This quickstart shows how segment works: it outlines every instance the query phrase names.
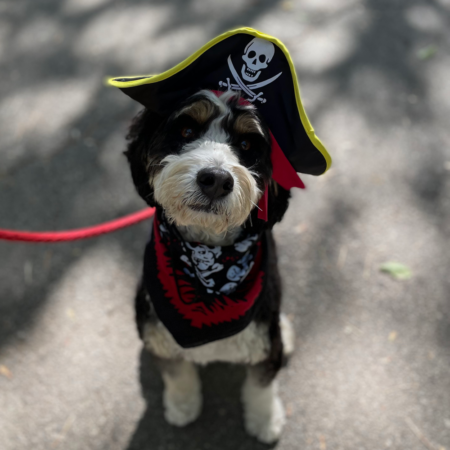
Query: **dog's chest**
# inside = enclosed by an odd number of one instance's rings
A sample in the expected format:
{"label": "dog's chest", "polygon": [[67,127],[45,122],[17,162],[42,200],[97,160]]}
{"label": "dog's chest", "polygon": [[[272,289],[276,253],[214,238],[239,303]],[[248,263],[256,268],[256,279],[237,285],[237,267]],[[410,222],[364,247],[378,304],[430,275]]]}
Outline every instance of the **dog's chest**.
{"label": "dog's chest", "polygon": [[[235,335],[196,347],[186,348],[181,347],[175,340],[164,324],[160,321],[154,309],[148,293],[146,300],[149,304],[151,319],[145,325],[143,336],[145,347],[156,356],[169,359],[180,358],[200,364],[205,364],[216,361],[249,364],[255,364],[264,360],[268,357],[270,346],[268,324],[251,321],[248,326]],[[193,227],[180,227],[180,232],[186,241],[201,241],[210,246],[216,246],[231,245],[242,231],[240,228],[233,229],[225,236],[211,236],[203,229],[197,229]]]}
{"label": "dog's chest", "polygon": [[262,361],[267,358],[270,347],[268,328],[267,324],[261,324],[253,321],[242,331],[230,337],[192,348],[183,348],[177,344],[170,333],[164,325],[159,320],[146,323],[143,337],[146,348],[158,357],[171,359],[180,358],[200,364],[205,364],[216,361],[236,363],[255,364]]}

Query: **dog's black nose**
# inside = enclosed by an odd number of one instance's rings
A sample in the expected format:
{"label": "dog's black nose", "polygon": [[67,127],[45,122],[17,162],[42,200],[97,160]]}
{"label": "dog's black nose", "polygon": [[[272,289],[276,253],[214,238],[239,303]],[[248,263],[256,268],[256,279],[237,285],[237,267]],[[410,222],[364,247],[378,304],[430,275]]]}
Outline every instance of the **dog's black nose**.
{"label": "dog's black nose", "polygon": [[216,168],[207,168],[199,171],[197,177],[197,183],[201,189],[201,190],[209,199],[214,200],[227,195],[233,191],[234,184],[234,180],[230,173],[225,170]]}

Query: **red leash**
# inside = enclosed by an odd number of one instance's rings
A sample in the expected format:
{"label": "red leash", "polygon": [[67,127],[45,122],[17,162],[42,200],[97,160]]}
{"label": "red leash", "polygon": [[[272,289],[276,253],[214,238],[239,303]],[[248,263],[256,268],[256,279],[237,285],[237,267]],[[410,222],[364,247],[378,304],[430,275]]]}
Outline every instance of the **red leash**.
{"label": "red leash", "polygon": [[135,224],[153,216],[155,212],[155,208],[148,208],[121,218],[117,219],[98,225],[74,230],[54,232],[33,232],[8,230],[0,229],[0,240],[35,242],[59,242],[70,241],[88,238],[112,232]]}

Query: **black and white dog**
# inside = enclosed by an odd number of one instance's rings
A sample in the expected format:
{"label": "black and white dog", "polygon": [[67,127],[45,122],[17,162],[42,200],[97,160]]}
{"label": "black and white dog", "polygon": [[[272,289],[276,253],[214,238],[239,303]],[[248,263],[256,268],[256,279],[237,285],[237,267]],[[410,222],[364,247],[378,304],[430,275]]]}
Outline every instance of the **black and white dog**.
{"label": "black and white dog", "polygon": [[[293,331],[288,321],[280,312],[281,290],[274,243],[271,231],[274,224],[281,220],[288,206],[290,193],[271,180],[271,142],[268,128],[254,106],[242,100],[236,92],[216,93],[204,90],[193,96],[165,118],[145,108],[135,119],[130,129],[127,156],[137,191],[148,204],[158,208],[152,238],[156,242],[147,247],[143,280],[136,296],[136,314],[139,333],[147,349],[155,356],[161,371],[165,387],[163,398],[166,420],[173,425],[183,426],[195,420],[201,412],[202,399],[200,382],[195,365],[218,361],[246,364],[248,371],[242,394],[247,432],[264,442],[271,443],[279,438],[284,422],[284,410],[278,394],[275,378],[285,358],[293,349]],[[258,219],[258,203],[267,186],[268,192],[268,222]],[[254,293],[249,310],[236,292],[245,284],[254,283],[245,291]],[[173,297],[167,294],[171,289],[160,274],[167,269],[176,279]],[[253,287],[259,273],[265,273],[256,296]],[[182,323],[171,326],[174,314],[181,314]],[[233,309],[237,304],[241,308],[234,317]],[[190,279],[194,288],[185,287]],[[167,308],[170,304],[176,305],[170,312]],[[227,272],[227,260],[232,262]],[[186,331],[180,330],[187,323]]]}

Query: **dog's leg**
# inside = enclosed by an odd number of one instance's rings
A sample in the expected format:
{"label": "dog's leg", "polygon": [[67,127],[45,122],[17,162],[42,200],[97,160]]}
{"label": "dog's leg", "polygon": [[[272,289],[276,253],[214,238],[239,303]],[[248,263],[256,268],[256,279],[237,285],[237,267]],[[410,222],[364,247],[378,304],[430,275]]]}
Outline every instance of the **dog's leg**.
{"label": "dog's leg", "polygon": [[202,405],[201,383],[197,372],[197,368],[190,362],[183,360],[178,360],[158,359],[158,365],[161,371],[164,384],[163,402],[165,411],[163,412],[168,423],[177,426],[184,426],[196,420],[200,414]]}
{"label": "dog's leg", "polygon": [[280,313],[280,327],[281,337],[283,345],[283,354],[286,360],[292,355],[294,351],[295,339],[295,332],[292,323],[288,317],[284,313]]}
{"label": "dog's leg", "polygon": [[246,429],[249,434],[256,437],[259,441],[269,444],[278,440],[285,422],[285,415],[283,406],[277,392],[277,385],[276,381],[271,375],[267,376],[267,369],[266,364],[262,363],[255,366],[248,367],[247,372],[247,377],[244,384],[242,394]]}

